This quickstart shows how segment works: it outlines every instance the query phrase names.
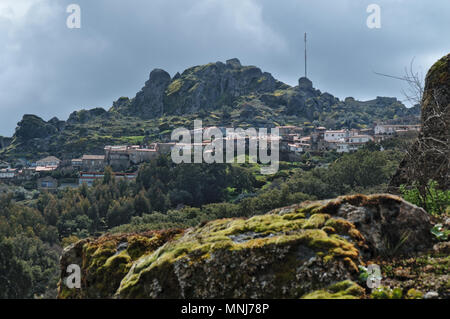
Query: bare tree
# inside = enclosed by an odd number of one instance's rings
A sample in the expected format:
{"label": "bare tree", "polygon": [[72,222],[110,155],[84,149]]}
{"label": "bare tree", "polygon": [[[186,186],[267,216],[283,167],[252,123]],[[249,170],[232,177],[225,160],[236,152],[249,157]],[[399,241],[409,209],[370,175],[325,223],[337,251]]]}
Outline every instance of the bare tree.
{"label": "bare tree", "polygon": [[402,89],[402,93],[405,98],[405,101],[409,102],[413,105],[421,104],[423,96],[424,90],[424,77],[422,72],[416,72],[414,68],[414,62],[415,58],[412,58],[409,67],[405,67],[405,72],[403,76],[396,76],[375,72],[374,73],[378,75],[387,77],[392,78],[403,81],[407,83],[407,89]]}

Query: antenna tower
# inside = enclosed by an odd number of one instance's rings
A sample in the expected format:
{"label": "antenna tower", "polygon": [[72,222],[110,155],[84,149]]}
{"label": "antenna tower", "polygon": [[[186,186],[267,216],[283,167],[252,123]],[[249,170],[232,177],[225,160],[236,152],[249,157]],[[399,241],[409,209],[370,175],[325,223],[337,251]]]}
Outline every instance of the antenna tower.
{"label": "antenna tower", "polygon": [[305,78],[307,78],[307,34],[305,31],[304,36],[304,43],[305,47],[304,58],[305,62],[304,60],[305,66]]}

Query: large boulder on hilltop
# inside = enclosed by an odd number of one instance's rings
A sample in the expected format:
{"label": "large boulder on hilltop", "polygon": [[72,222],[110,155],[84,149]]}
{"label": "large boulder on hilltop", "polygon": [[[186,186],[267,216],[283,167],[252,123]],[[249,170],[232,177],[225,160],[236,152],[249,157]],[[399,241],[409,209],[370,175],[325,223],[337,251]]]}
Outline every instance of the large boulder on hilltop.
{"label": "large boulder on hilltop", "polygon": [[35,138],[45,138],[50,136],[53,134],[57,133],[58,129],[53,125],[45,121],[41,118],[35,115],[24,115],[21,121],[17,125],[17,127],[14,136],[23,141]]}
{"label": "large boulder on hilltop", "polygon": [[227,66],[231,66],[233,68],[238,68],[242,67],[242,66],[239,59],[235,58],[233,58],[228,60],[227,59],[226,64]]}
{"label": "large boulder on hilltop", "polygon": [[196,113],[202,110],[215,110],[224,106],[232,106],[237,98],[252,93],[272,92],[280,88],[287,88],[288,86],[274,79],[270,73],[264,72],[254,66],[242,66],[239,60],[235,58],[226,61],[226,63],[219,62],[187,68],[182,74],[178,73],[172,78],[164,70],[156,69],[151,72],[150,78],[142,89],[132,101],[121,100],[114,103],[112,110],[123,114],[145,118],[156,118],[165,115],[182,115]]}
{"label": "large boulder on hilltop", "polygon": [[56,117],[52,117],[48,122],[48,124],[50,124],[57,128],[58,132],[59,131],[65,130],[64,129],[66,125],[66,121],[60,120]]}
{"label": "large boulder on hilltop", "polygon": [[[159,235],[157,244],[150,238],[140,240],[144,243],[137,254],[131,247],[139,234],[122,235],[112,241],[110,237],[82,241],[65,250],[61,264],[62,270],[70,263],[82,264],[83,288],[74,294],[60,283],[59,298],[83,297],[88,298],[106,297],[127,298],[307,298],[318,295],[355,298],[363,290],[350,282],[358,279],[360,265],[366,265],[367,260],[375,256],[390,256],[401,254],[410,254],[428,248],[427,243],[431,243],[430,232],[431,224],[429,215],[422,209],[391,195],[354,195],[326,201],[308,202],[279,209],[247,219],[220,219],[168,236]],[[63,271],[61,283],[66,279]]]}
{"label": "large boulder on hilltop", "polygon": [[145,84],[145,85],[140,92],[138,92],[134,100],[132,109],[133,115],[140,117],[147,118],[152,118],[162,116],[164,112],[164,107],[163,103],[165,91],[171,82],[171,76],[165,71],[161,69],[154,69],[150,74],[149,80]]}
{"label": "large boulder on hilltop", "polygon": [[438,181],[440,187],[444,189],[448,189],[450,185],[450,113],[450,53],[435,63],[428,72],[426,80],[422,103],[421,118],[422,130],[417,140],[410,149],[401,163],[397,172],[394,176],[390,184],[391,191],[396,191],[401,184],[410,185],[417,182],[422,187],[432,180]]}
{"label": "large boulder on hilltop", "polygon": [[84,109],[79,111],[72,112],[69,116],[68,121],[67,119],[67,124],[84,124],[97,119],[101,117],[109,117],[109,113],[104,109],[99,107],[87,110]]}
{"label": "large boulder on hilltop", "polygon": [[298,88],[299,88],[300,90],[309,91],[313,90],[313,86],[312,81],[305,77],[301,77],[298,82],[299,82]]}
{"label": "large boulder on hilltop", "polygon": [[274,79],[270,73],[263,72],[258,68],[254,66],[242,66],[239,60],[235,58],[226,61],[226,63],[219,62],[193,67],[186,70],[176,79],[172,81],[166,92],[164,101],[165,109],[168,114],[177,114],[179,115],[198,112],[200,110],[214,110],[225,105],[231,106],[238,97],[253,93],[257,93],[272,92],[278,88],[284,87],[285,85]]}

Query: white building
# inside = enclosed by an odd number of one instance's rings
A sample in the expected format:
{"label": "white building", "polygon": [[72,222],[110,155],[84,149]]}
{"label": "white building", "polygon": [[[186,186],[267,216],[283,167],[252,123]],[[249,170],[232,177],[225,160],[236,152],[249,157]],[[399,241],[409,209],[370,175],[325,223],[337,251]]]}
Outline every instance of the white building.
{"label": "white building", "polygon": [[375,139],[371,136],[367,135],[356,135],[339,141],[334,144],[337,153],[338,152],[339,153],[355,151],[362,147],[365,144]]}
{"label": "white building", "polygon": [[289,144],[289,150],[292,152],[298,153],[302,153],[310,150],[311,149],[311,145],[306,143],[296,143],[292,144]]}
{"label": "white building", "polygon": [[0,169],[0,179],[11,179],[15,177],[16,175],[17,170],[15,169],[5,168],[7,169]]}
{"label": "white building", "polygon": [[349,131],[347,130],[326,130],[324,134],[324,140],[327,142],[337,142],[346,138],[349,136]]}
{"label": "white building", "polygon": [[337,142],[336,145],[336,152],[341,153],[347,153],[349,152],[358,150],[362,145],[363,144],[357,143],[346,142],[342,141],[343,142]]}
{"label": "white building", "polygon": [[421,127],[421,125],[395,125],[381,124],[377,124],[374,129],[374,133],[377,135],[393,135],[397,133],[399,131],[420,131]]}
{"label": "white building", "polygon": [[55,168],[59,167],[59,166],[61,162],[59,159],[53,156],[49,156],[49,157],[44,158],[36,162],[36,166],[41,167],[50,167]]}
{"label": "white building", "polygon": [[354,135],[356,136],[352,136],[347,139],[349,143],[367,143],[374,140],[372,136],[366,135]]}

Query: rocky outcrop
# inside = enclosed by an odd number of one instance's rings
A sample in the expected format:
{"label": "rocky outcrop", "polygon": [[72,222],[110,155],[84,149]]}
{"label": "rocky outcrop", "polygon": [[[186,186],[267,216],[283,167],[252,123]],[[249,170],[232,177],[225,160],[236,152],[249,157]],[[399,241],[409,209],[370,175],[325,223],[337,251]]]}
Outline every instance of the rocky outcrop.
{"label": "rocky outcrop", "polygon": [[430,69],[426,77],[425,89],[423,95],[421,117],[422,131],[417,140],[408,152],[391,182],[391,190],[395,191],[401,184],[410,185],[417,182],[421,186],[427,185],[430,179],[438,182],[440,187],[444,189],[449,189],[450,185],[450,106],[450,54],[437,61]]}
{"label": "rocky outcrop", "polygon": [[11,143],[12,142],[12,138],[8,137],[6,137],[0,136],[0,149],[8,147]]}
{"label": "rocky outcrop", "polygon": [[214,110],[225,105],[232,105],[236,98],[252,93],[271,92],[280,88],[286,88],[287,86],[276,80],[268,73],[262,72],[259,68],[252,66],[242,66],[239,60],[235,58],[226,61],[226,63],[219,62],[193,67],[186,70],[181,74],[177,73],[172,79],[166,71],[157,68],[151,72],[149,81],[147,81],[144,87],[128,105],[114,105],[112,109],[126,115],[133,115],[145,118],[153,118],[165,115],[180,115],[197,112],[201,110]]}
{"label": "rocky outcrop", "polygon": [[[147,119],[156,118],[162,116],[196,114],[202,111],[215,111],[225,106],[240,110],[247,104],[258,105],[259,108],[288,115],[295,115],[311,121],[317,119],[320,114],[339,111],[350,113],[356,109],[360,112],[367,113],[378,118],[383,118],[387,108],[392,108],[392,116],[396,116],[401,118],[415,116],[417,110],[409,110],[395,98],[384,98],[380,97],[372,101],[362,102],[353,100],[349,105],[328,93],[324,93],[314,88],[311,80],[305,77],[299,79],[298,86],[292,87],[274,79],[272,75],[254,66],[243,66],[239,60],[235,58],[226,61],[206,64],[189,68],[182,73],[178,73],[171,79],[168,73],[156,68],[151,74],[143,89],[131,100],[122,98],[115,102],[111,110],[128,116],[136,116]],[[249,117],[250,124],[258,124]],[[354,123],[346,123],[351,127]],[[266,113],[262,118],[267,117]]]}
{"label": "rocky outcrop", "polygon": [[[333,200],[304,203],[274,210],[266,214],[246,219],[225,219],[208,222],[204,225],[178,232],[159,236],[156,244],[153,236],[132,234],[81,241],[65,250],[61,263],[62,275],[59,292],[59,298],[83,297],[88,298],[106,297],[129,298],[310,298],[314,296],[357,297],[363,294],[363,289],[350,282],[358,279],[358,269],[372,257],[411,254],[426,249],[431,242],[430,233],[431,224],[429,215],[422,209],[391,195],[344,196]],[[79,291],[64,287],[64,271],[69,263],[82,265],[82,287]],[[143,242],[138,254],[131,248],[136,240]]]}
{"label": "rocky outcrop", "polygon": [[[61,280],[59,284],[59,298],[103,298],[110,297],[118,288],[122,279],[127,273],[135,261],[145,254],[149,254],[181,232],[180,230],[169,230],[165,231],[155,231],[138,234],[118,235],[111,235],[102,237],[98,239],[84,239],[64,249],[60,262],[61,268]],[[66,274],[68,265],[77,265],[82,267],[82,289],[69,289],[65,283],[67,279]]]}
{"label": "rocky outcrop", "polygon": [[94,109],[86,110],[82,110],[71,113],[67,121],[67,124],[85,124],[89,122],[94,120],[98,120],[101,117],[108,117],[109,114],[105,109],[101,108],[92,108]]}
{"label": "rocky outcrop", "polygon": [[171,78],[169,74],[165,71],[161,69],[154,69],[150,74],[149,80],[145,84],[141,91],[137,93],[137,94],[132,105],[132,111],[134,114],[138,114],[144,118],[150,118],[159,117],[164,114],[164,101],[165,92],[167,88],[171,82]]}
{"label": "rocky outcrop", "polygon": [[225,105],[233,105],[237,98],[252,93],[256,93],[271,92],[284,86],[281,82],[276,81],[270,73],[262,72],[259,68],[252,66],[242,66],[238,59],[231,59],[224,63],[220,62],[212,63],[187,69],[175,80],[168,86],[164,100],[166,114],[175,114],[180,115],[188,113],[194,113],[200,110],[214,110]]}
{"label": "rocky outcrop", "polygon": [[313,86],[312,81],[305,77],[301,77],[298,82],[299,82],[298,88],[301,90],[307,91],[311,91],[313,90]]}
{"label": "rocky outcrop", "polygon": [[45,121],[41,118],[35,115],[24,115],[22,119],[18,124],[14,136],[21,140],[27,140],[35,138],[45,138],[55,133],[59,130],[53,125]]}

